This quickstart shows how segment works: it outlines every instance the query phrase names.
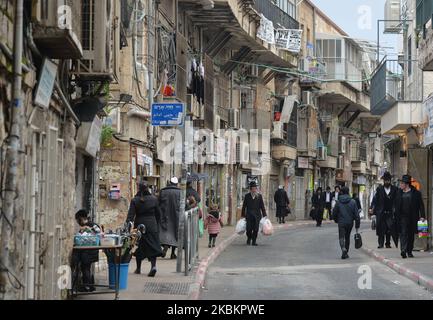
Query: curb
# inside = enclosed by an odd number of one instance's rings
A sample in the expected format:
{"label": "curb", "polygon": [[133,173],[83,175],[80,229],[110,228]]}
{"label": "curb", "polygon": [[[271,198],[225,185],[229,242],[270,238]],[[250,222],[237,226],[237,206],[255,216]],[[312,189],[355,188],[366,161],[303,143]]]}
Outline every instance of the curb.
{"label": "curb", "polygon": [[[205,258],[201,261],[199,265],[195,274],[195,278],[193,283],[191,284],[189,294],[187,300],[198,300],[202,289],[204,285],[209,266],[213,263],[226,248],[236,239],[241,236],[235,233],[226,239],[221,243]],[[280,225],[274,226],[274,230],[278,231],[291,229],[291,227],[297,227],[302,226],[313,225],[317,222],[313,221],[307,221],[302,223],[294,223],[292,222],[284,225]],[[331,224],[333,221],[323,221],[323,224]]]}
{"label": "curb", "polygon": [[414,271],[399,264],[394,261],[383,256],[371,249],[365,248],[361,248],[361,251],[395,271],[401,275],[432,292],[433,292],[433,279],[426,276],[420,273]]}

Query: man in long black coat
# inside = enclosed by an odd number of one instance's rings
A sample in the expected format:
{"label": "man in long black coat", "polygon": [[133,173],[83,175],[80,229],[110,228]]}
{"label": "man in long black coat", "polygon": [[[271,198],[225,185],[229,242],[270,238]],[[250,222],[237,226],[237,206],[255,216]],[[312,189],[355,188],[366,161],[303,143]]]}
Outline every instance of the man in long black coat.
{"label": "man in long black coat", "polygon": [[276,191],[274,196],[274,200],[276,204],[277,212],[276,210],[276,215],[278,219],[280,224],[285,223],[285,218],[288,214],[289,206],[290,202],[286,191],[285,191],[283,186],[280,186],[278,190]]}
{"label": "man in long black coat", "polygon": [[400,235],[401,255],[404,260],[407,256],[412,259],[414,257],[412,253],[414,245],[414,237],[418,232],[417,224],[419,220],[424,221],[425,219],[425,209],[421,193],[411,185],[412,177],[408,175],[404,175],[400,181],[400,189],[397,194],[395,208],[396,219],[398,228]]}
{"label": "man in long black coat", "polygon": [[258,234],[261,219],[267,215],[262,195],[258,193],[257,189],[257,185],[255,182],[251,182],[250,187],[250,193],[246,194],[243,202],[242,213],[242,217],[246,218],[247,224],[247,245],[257,246],[257,242],[256,242]]}
{"label": "man in long black coat", "polygon": [[397,242],[397,235],[395,221],[395,200],[399,189],[391,184],[392,177],[389,172],[385,172],[382,179],[385,183],[377,188],[377,189],[370,208],[369,213],[376,216],[376,233],[378,237],[378,247],[379,249],[383,248],[385,243],[386,248],[391,248],[391,237],[392,235]]}
{"label": "man in long black coat", "polygon": [[312,209],[314,212],[314,219],[315,219],[317,223],[317,227],[321,227],[323,219],[323,215],[325,207],[325,197],[323,193],[322,194],[322,189],[323,188],[319,187],[312,197]]}

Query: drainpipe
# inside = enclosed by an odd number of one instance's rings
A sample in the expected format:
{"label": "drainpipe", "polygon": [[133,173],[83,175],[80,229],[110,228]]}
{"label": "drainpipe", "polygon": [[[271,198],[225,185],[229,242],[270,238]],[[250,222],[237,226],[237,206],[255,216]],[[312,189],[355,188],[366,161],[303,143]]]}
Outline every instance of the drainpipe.
{"label": "drainpipe", "polygon": [[23,37],[23,0],[15,0],[14,46],[14,60],[13,71],[14,75],[12,103],[11,108],[11,126],[8,139],[8,146],[6,156],[6,161],[7,165],[6,172],[6,179],[4,196],[4,200],[2,204],[2,223],[0,249],[0,260],[1,264],[0,269],[0,292],[3,300],[5,296],[8,277],[8,268],[11,268],[9,259],[11,236],[13,231],[12,226],[14,219],[14,205],[17,192],[17,177],[19,156],[18,152],[20,148],[20,126],[23,117],[22,80]]}
{"label": "drainpipe", "polygon": [[32,144],[32,163],[31,167],[32,185],[31,193],[30,212],[30,220],[29,243],[28,271],[27,286],[27,300],[34,300],[35,298],[34,290],[35,284],[35,246],[36,224],[36,187],[37,189],[36,172],[37,163],[36,154],[36,137],[37,136],[33,135]]}

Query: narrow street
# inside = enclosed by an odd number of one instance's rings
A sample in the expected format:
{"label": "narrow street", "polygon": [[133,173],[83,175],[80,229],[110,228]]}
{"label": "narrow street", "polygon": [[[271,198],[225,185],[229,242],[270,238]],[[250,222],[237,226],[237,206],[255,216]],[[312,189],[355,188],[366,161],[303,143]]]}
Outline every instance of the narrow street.
{"label": "narrow street", "polygon": [[[433,300],[433,295],[406,278],[398,274],[387,267],[354,248],[353,243],[349,252],[350,259],[341,261],[336,224],[330,224],[318,229],[314,227],[304,227],[278,232],[273,236],[268,238],[262,237],[259,241],[259,247],[249,247],[244,244],[244,236],[235,241],[214,263],[209,271],[201,299],[206,300],[280,300],[284,299],[341,300],[396,300],[400,299],[421,300]],[[362,275],[357,273],[360,266],[367,266],[371,268],[372,274],[372,288],[363,290],[358,289],[358,280]],[[366,229],[367,225],[362,226]]]}

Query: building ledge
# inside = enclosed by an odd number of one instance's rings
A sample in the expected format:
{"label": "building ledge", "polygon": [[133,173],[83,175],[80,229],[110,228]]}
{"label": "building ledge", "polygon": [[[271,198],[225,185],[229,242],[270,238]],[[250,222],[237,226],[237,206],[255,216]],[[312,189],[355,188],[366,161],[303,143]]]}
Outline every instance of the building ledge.
{"label": "building ledge", "polygon": [[297,157],[297,152],[296,148],[291,147],[287,145],[273,145],[271,150],[272,156],[273,159],[281,161],[284,160],[295,160]]}
{"label": "building ledge", "polygon": [[53,27],[48,27],[40,25],[35,25],[33,32],[33,38],[38,48],[43,54],[52,59],[81,59],[83,56],[83,50],[80,42],[76,34],[72,30]]}
{"label": "building ledge", "polygon": [[381,124],[381,130],[382,134],[398,134],[406,132],[407,129],[415,125],[420,125],[423,121],[422,114],[423,116],[423,106],[421,102],[398,102],[393,106],[384,114],[382,115]]}
{"label": "building ledge", "polygon": [[326,168],[337,169],[337,157],[331,156],[327,156],[327,159],[322,161],[317,161],[317,164],[322,168]]}

